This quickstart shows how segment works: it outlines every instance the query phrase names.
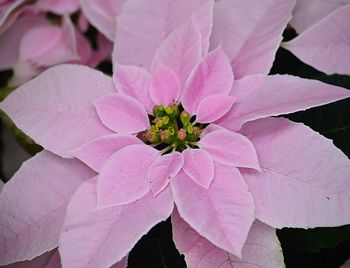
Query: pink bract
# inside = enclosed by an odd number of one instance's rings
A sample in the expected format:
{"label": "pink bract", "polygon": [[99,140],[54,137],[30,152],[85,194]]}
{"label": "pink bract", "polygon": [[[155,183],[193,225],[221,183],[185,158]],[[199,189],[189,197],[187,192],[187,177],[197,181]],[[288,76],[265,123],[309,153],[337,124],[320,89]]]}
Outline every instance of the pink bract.
{"label": "pink bract", "polygon": [[[350,90],[288,75],[268,75],[284,29],[291,15],[294,1],[252,0],[249,5],[242,1],[189,1],[178,1],[180,9],[174,8],[174,1],[154,0],[148,1],[130,0],[125,3],[117,20],[116,39],[113,56],[114,74],[110,77],[88,67],[67,64],[48,69],[36,78],[20,87],[0,104],[0,108],[25,132],[46,150],[27,162],[3,188],[0,197],[0,213],[13,216],[0,218],[0,225],[13,231],[0,233],[0,265],[31,259],[57,247],[63,267],[107,267],[124,260],[138,240],[156,224],[172,216],[174,242],[190,267],[214,267],[223,263],[230,265],[249,264],[271,267],[283,267],[283,256],[274,228],[295,227],[337,226],[350,223],[350,212],[347,206],[350,194],[350,160],[328,140],[303,125],[275,116],[302,110],[350,97]],[[230,10],[235,16],[223,16]],[[45,236],[38,229],[45,228]]]}
{"label": "pink bract", "polygon": [[283,47],[291,52],[305,63],[312,66],[317,69],[328,74],[350,74],[350,58],[348,52],[350,48],[350,30],[348,26],[348,19],[350,15],[350,0],[335,0],[331,1],[323,0],[298,0],[293,12],[294,16],[290,23],[300,35],[290,41],[283,44]]}

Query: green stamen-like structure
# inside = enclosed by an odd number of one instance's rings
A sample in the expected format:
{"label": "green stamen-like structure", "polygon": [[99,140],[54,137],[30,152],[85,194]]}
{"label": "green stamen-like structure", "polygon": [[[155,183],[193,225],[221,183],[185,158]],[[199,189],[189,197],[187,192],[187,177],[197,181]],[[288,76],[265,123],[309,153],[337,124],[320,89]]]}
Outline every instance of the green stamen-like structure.
{"label": "green stamen-like structure", "polygon": [[151,124],[150,128],[142,133],[142,139],[145,143],[150,144],[161,150],[163,154],[171,149],[181,152],[189,147],[193,148],[197,147],[196,143],[199,139],[201,133],[205,126],[200,124],[194,123],[190,114],[186,111],[182,109],[182,107],[176,104],[173,104],[165,107],[162,105],[155,105],[153,108],[153,115],[151,118]]}

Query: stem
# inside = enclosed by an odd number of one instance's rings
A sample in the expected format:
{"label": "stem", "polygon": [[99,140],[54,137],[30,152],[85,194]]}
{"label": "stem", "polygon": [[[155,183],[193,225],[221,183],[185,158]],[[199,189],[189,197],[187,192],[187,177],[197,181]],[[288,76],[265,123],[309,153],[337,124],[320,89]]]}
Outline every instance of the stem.
{"label": "stem", "polygon": [[160,153],[157,154],[161,155],[165,153],[171,149],[176,147],[173,146],[173,144],[170,145],[158,152]]}

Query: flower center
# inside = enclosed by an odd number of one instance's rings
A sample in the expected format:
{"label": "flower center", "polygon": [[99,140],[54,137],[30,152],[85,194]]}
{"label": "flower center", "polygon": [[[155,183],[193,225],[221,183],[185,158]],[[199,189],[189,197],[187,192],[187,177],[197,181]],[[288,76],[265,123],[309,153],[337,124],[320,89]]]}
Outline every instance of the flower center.
{"label": "flower center", "polygon": [[162,105],[155,105],[153,108],[153,114],[150,118],[151,127],[138,135],[146,143],[160,150],[162,154],[172,150],[181,152],[187,148],[197,148],[196,142],[200,139],[200,135],[202,131],[206,126],[195,122],[194,118],[178,104],[173,104],[166,107]]}

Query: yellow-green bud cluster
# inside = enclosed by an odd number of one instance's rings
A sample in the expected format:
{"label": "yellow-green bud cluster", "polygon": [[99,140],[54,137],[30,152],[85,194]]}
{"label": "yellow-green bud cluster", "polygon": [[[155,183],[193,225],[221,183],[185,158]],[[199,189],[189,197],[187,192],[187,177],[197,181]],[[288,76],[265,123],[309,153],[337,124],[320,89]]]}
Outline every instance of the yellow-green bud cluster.
{"label": "yellow-green bud cluster", "polygon": [[142,138],[146,143],[155,144],[167,144],[171,145],[175,148],[180,151],[184,150],[188,145],[198,141],[201,133],[201,127],[195,126],[191,122],[191,115],[187,112],[183,110],[180,114],[179,105],[173,104],[165,107],[162,105],[157,105],[153,107],[153,114],[154,118],[151,123],[151,128],[142,133]]}

